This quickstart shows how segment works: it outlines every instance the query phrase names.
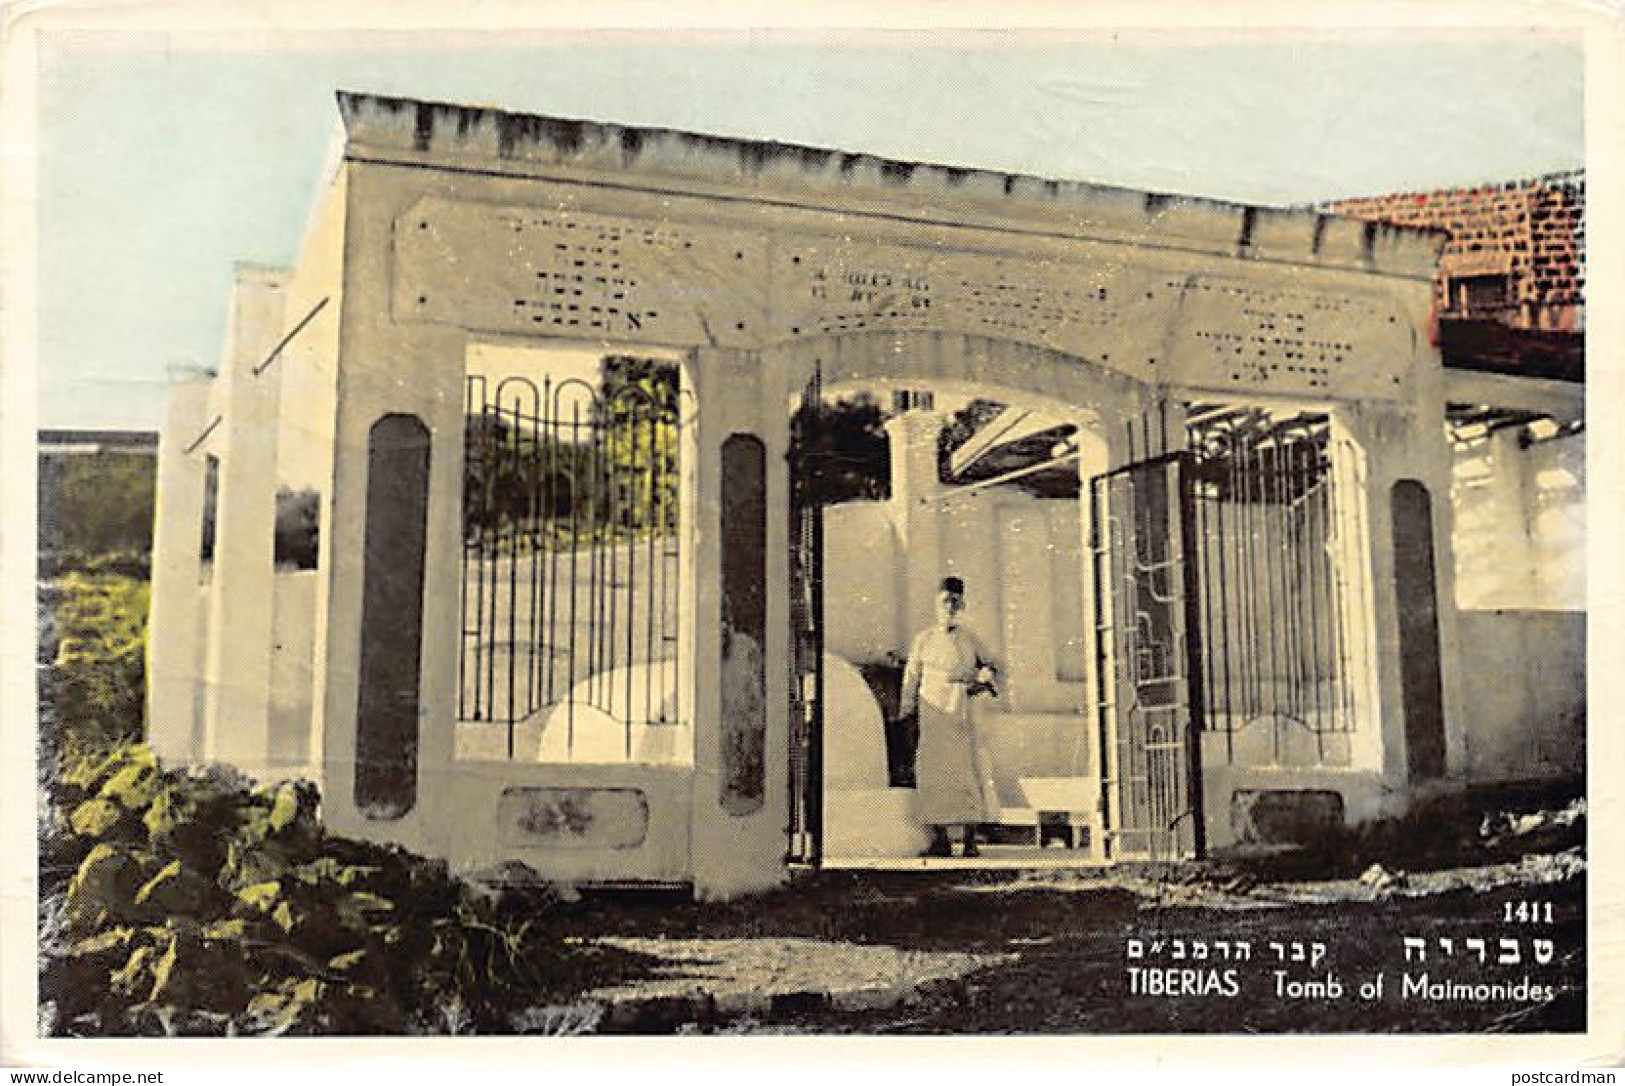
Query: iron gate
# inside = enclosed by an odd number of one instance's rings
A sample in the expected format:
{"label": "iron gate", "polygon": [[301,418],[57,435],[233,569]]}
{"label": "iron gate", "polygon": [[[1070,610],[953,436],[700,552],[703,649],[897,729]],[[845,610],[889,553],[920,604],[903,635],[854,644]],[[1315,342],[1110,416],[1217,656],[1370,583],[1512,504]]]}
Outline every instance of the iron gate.
{"label": "iron gate", "polygon": [[1092,557],[1097,619],[1098,720],[1106,854],[1111,859],[1169,860],[1200,857],[1205,849],[1201,786],[1202,683],[1200,661],[1189,453],[1177,452],[1145,460],[1094,478],[1091,483]]}
{"label": "iron gate", "polygon": [[1316,764],[1346,764],[1355,717],[1351,676],[1360,651],[1348,634],[1351,589],[1346,581],[1358,572],[1338,563],[1339,548],[1346,548],[1342,489],[1353,481],[1339,483],[1328,416],[1317,411],[1278,413],[1255,407],[1200,405],[1191,409],[1188,437],[1194,456],[1191,479],[1200,567],[1205,727],[1223,736],[1223,757],[1238,760],[1238,742],[1247,737],[1249,758],[1267,757],[1274,764],[1308,757]]}
{"label": "iron gate", "polygon": [[635,726],[675,722],[678,709],[678,402],[676,369],[647,359],[607,358],[601,384],[506,377],[493,388],[484,375],[466,378],[459,720],[506,726],[508,757],[514,757],[516,729],[527,720],[565,728],[563,751],[573,757],[578,748],[577,728],[589,710],[600,727],[607,716],[624,732],[621,755],[633,759]]}
{"label": "iron gate", "polygon": [[791,537],[789,554],[791,643],[790,662],[789,814],[787,828],[787,862],[818,865],[822,855],[823,789],[823,526],[824,485],[822,460],[817,451],[822,444],[813,439],[823,421],[822,372],[816,369],[804,391],[791,425],[790,458]]}

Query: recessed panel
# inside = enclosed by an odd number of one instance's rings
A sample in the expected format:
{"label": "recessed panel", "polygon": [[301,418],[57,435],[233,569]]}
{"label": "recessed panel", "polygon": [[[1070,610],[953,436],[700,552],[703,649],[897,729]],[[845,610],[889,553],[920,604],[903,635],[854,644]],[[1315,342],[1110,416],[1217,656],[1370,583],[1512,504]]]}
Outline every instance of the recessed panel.
{"label": "recessed panel", "polygon": [[766,456],[763,441],[751,434],[732,434],[723,444],[721,452],[721,566],[723,609],[721,637],[721,745],[720,804],[731,815],[744,816],[762,808],[765,790],[766,691],[765,683],[766,611]]}
{"label": "recessed panel", "polygon": [[498,802],[499,840],[506,847],[541,847],[571,849],[626,849],[639,847],[648,835],[649,809],[646,793],[635,788],[549,787],[509,787],[502,792]]}
{"label": "recessed panel", "polygon": [[371,428],[368,446],[363,596],[361,621],[354,802],[367,819],[393,820],[415,807],[417,786],[423,598],[431,435],[415,416],[394,414],[382,417]]}

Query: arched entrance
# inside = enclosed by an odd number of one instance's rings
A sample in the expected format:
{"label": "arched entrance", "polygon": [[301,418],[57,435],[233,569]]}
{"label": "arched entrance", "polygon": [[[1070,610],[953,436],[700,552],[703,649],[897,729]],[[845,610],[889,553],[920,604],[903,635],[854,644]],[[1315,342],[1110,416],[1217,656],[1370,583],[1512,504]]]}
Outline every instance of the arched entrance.
{"label": "arched entrance", "polygon": [[971,710],[986,815],[980,864],[1074,863],[1111,858],[1191,856],[1201,849],[1194,687],[1188,524],[1179,425],[1146,388],[1068,356],[991,339],[936,335],[845,337],[798,350],[790,362],[805,382],[790,408],[790,858],[796,862],[913,867],[930,837],[915,809],[913,770],[918,724],[898,715],[898,689],[913,635],[929,623],[936,586],[945,575],[969,585],[966,620],[1000,665],[997,697],[973,699]]}

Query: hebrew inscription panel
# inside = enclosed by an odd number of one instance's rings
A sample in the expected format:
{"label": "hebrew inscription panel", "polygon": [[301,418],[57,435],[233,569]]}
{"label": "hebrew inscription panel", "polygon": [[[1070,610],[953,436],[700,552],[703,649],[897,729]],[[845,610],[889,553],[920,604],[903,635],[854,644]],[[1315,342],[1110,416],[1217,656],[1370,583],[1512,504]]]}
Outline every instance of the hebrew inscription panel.
{"label": "hebrew inscription panel", "polygon": [[1180,290],[1169,379],[1208,388],[1229,388],[1314,397],[1393,399],[1400,394],[1412,356],[1411,332],[1394,303],[1369,295],[1268,287],[1217,277],[1196,277],[1181,283],[1170,278],[1166,286]]}
{"label": "hebrew inscription panel", "polygon": [[430,197],[420,201],[394,223],[396,255],[392,302],[397,319],[443,323],[480,331],[667,344],[750,345],[759,342],[766,307],[765,244],[761,235],[565,210],[470,203]]}
{"label": "hebrew inscription panel", "polygon": [[1258,281],[1176,274],[1132,262],[1132,252],[1086,261],[1023,260],[972,253],[842,242],[829,245],[807,240],[779,247],[774,258],[775,294],[774,332],[787,339],[878,331],[945,330],[1018,341],[1063,352],[1143,380],[1316,398],[1396,398],[1411,357],[1410,330],[1393,304],[1377,296],[1260,285],[1272,276],[1290,282],[1283,271],[1260,267]]}
{"label": "hebrew inscription panel", "polygon": [[796,239],[776,248],[774,331],[787,339],[879,331],[948,330],[1048,347],[1139,376],[1147,376],[1146,326],[1134,318],[1145,300],[1136,290],[1146,275],[1133,269],[1076,262],[1046,262],[924,248]]}
{"label": "hebrew inscription panel", "polygon": [[[1348,278],[1299,285],[1313,274],[1291,267],[1192,254],[1192,271],[1170,270],[1168,251],[1080,243],[1062,259],[881,243],[844,236],[777,235],[676,221],[639,219],[552,208],[503,206],[427,197],[396,221],[393,305],[397,319],[442,323],[485,332],[659,344],[758,348],[789,340],[873,332],[950,331],[1048,348],[1148,382],[1313,399],[1402,397],[1413,352],[1413,331],[1394,302]],[[1236,267],[1239,275],[1212,274],[1219,267]]]}

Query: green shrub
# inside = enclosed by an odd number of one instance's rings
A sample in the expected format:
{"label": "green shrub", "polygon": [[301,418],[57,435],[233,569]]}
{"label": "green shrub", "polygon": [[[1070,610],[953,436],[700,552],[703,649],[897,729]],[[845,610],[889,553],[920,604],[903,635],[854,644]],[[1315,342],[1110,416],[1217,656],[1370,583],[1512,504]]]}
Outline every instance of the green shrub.
{"label": "green shrub", "polygon": [[156,457],[117,452],[105,452],[92,455],[40,456],[38,477],[39,523],[39,548],[42,553],[67,552],[89,555],[126,554],[150,555],[155,503]]}
{"label": "green shrub", "polygon": [[150,594],[148,582],[121,575],[73,573],[40,587],[40,716],[42,744],[46,759],[90,749],[101,749],[142,736],[145,690],[145,643]]}
{"label": "green shrub", "polygon": [[551,968],[567,950],[537,925],[536,901],[505,903],[449,875],[445,865],[399,850],[326,835],[318,821],[318,792],[305,782],[250,789],[230,771],[183,772],[163,769],[147,747],[130,743],[111,752],[75,758],[52,783],[41,849],[43,930],[40,991],[53,1031],[61,1035],[338,1033],[357,1034],[511,1030],[518,1017],[549,997]]}

